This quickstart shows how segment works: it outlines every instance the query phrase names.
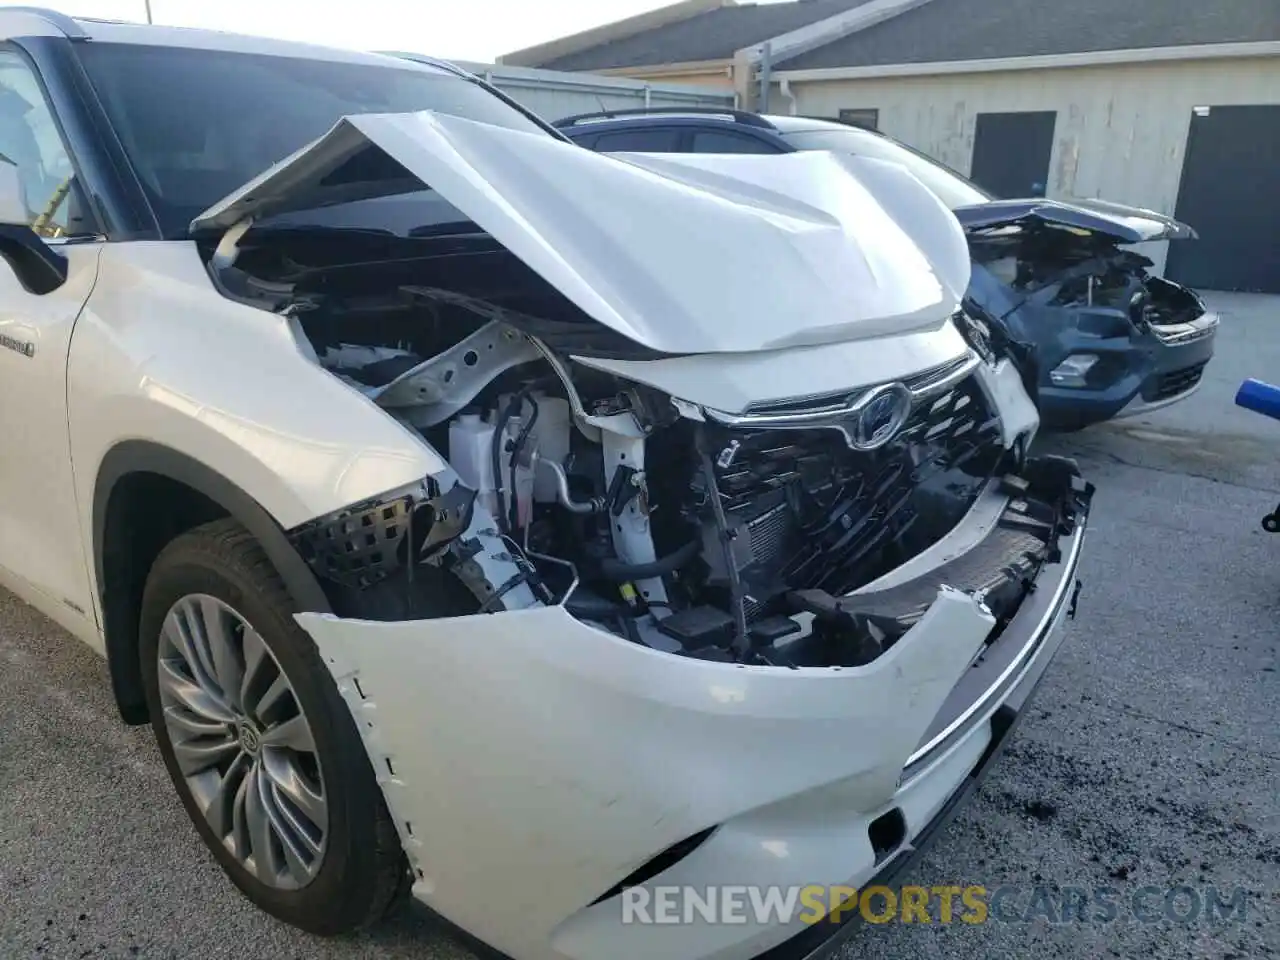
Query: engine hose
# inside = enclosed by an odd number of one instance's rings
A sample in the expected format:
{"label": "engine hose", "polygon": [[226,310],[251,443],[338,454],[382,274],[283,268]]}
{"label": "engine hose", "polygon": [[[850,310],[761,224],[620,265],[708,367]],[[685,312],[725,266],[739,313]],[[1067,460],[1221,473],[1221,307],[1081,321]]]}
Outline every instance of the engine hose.
{"label": "engine hose", "polygon": [[619,582],[648,579],[667,575],[683,567],[699,554],[701,547],[701,543],[695,540],[688,543],[669,554],[647,563],[635,564],[627,564],[613,558],[605,558],[600,561],[600,573],[607,579]]}
{"label": "engine hose", "polygon": [[520,528],[518,512],[518,499],[516,487],[516,478],[517,462],[529,437],[537,422],[539,415],[539,406],[531,390],[527,395],[527,401],[532,407],[530,418],[514,442],[509,463],[510,490],[509,507],[509,528],[513,531]]}
{"label": "engine hose", "polygon": [[516,496],[514,486],[515,458],[528,436],[533,424],[527,425],[514,443],[509,464],[511,471],[510,511],[504,509],[502,502],[503,473],[501,463],[501,457],[506,428],[512,417],[521,411],[525,402],[529,401],[533,407],[533,421],[537,416],[537,404],[531,394],[550,378],[538,378],[524,385],[498,413],[491,450],[491,463],[498,500],[495,519],[502,533],[509,536],[513,533]]}
{"label": "engine hose", "polygon": [[[506,427],[510,420],[523,406],[526,393],[531,387],[527,386],[509,400],[496,419],[491,451],[491,461],[497,501],[495,512],[495,519],[498,523],[500,532],[509,536],[513,533],[509,523],[509,515],[502,502],[503,472],[501,464],[501,456]],[[510,494],[514,502],[514,488]]]}

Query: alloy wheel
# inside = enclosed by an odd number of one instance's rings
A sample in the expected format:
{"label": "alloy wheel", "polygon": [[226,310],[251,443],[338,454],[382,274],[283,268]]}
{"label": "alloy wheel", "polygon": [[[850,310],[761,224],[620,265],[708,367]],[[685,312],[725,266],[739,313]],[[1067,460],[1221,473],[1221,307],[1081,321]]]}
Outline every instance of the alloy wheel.
{"label": "alloy wheel", "polygon": [[329,820],[323,776],[310,723],[285,672],[263,640],[242,615],[216,597],[196,593],[179,599],[165,617],[158,644],[158,678],[164,723],[180,773],[212,832],[249,873],[267,886],[288,891],[306,886],[319,871],[325,852]]}

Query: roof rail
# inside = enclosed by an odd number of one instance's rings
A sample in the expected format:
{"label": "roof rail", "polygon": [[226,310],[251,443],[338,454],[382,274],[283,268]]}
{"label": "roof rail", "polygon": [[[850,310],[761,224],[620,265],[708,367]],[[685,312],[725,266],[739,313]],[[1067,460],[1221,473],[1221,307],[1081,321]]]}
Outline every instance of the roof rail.
{"label": "roof rail", "polygon": [[774,124],[760,115],[730,108],[663,106],[606,110],[576,115],[557,120],[554,125],[561,128],[616,118],[652,116],[684,116],[721,118],[748,126],[766,129],[775,129]]}
{"label": "roof rail", "polygon": [[402,59],[435,67],[458,76],[468,77],[472,76],[469,72],[448,61],[423,54],[394,51],[374,51],[379,55]]}
{"label": "roof rail", "polygon": [[44,20],[64,34],[68,39],[79,40],[88,40],[89,36],[80,23],[72,17],[58,11],[32,6],[6,6],[0,7],[0,13],[7,14],[23,14],[40,18]]}

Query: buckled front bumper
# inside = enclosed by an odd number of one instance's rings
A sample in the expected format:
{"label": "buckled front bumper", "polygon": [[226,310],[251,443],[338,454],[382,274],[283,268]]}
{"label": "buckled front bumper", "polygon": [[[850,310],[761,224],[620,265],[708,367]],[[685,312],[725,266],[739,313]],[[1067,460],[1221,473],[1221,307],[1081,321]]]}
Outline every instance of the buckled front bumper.
{"label": "buckled front bumper", "polygon": [[[1067,480],[1064,489],[1072,507],[1052,555],[1010,619],[1003,625],[979,599],[943,584],[923,616],[884,655],[862,667],[794,670],[699,661],[650,650],[575,620],[561,606],[430,621],[382,623],[300,614],[351,708],[415,873],[414,894],[449,921],[514,960],[721,960],[808,955],[841,932],[832,924],[691,922],[672,925],[623,924],[620,897],[607,892],[657,854],[705,831],[710,834],[646,883],[702,889],[727,884],[766,888],[824,884],[860,887],[898,862],[980,773],[1061,643],[1060,625],[1071,611],[1092,486]],[[890,849],[872,836],[872,823],[900,817],[902,836]],[[986,539],[973,534],[970,551]]]}
{"label": "buckled front bumper", "polygon": [[1116,338],[1079,344],[1077,352],[1097,354],[1103,358],[1097,369],[1112,371],[1095,384],[1081,388],[1053,386],[1046,371],[1039,390],[1042,413],[1047,428],[1077,427],[1110,419],[1120,419],[1143,415],[1189,398],[1199,389],[1204,370],[1213,356],[1220,319],[1216,313],[1208,313],[1186,324],[1161,326],[1127,339]]}

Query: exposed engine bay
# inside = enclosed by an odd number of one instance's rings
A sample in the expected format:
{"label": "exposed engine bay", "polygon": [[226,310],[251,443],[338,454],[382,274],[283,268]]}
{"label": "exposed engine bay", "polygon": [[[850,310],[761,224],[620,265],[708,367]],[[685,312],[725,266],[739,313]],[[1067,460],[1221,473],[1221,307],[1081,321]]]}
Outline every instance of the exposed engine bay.
{"label": "exposed engine bay", "polygon": [[1154,261],[1135,251],[1121,247],[1113,236],[1046,221],[1030,220],[1020,224],[1007,224],[969,231],[970,246],[974,260],[1015,292],[1027,296],[1036,295],[1037,302],[1054,307],[1112,309],[1123,313],[1139,332],[1152,332],[1164,339],[1175,340],[1187,333],[1187,325],[1205,315],[1205,305],[1192,290],[1150,273]]}
{"label": "exposed engine bay", "polygon": [[[1000,420],[974,371],[990,347],[971,338],[971,354],[902,382],[858,392],[854,408],[883,412],[879,420],[847,417],[848,395],[755,405],[737,417],[695,409],[653,388],[573,360],[572,356],[647,356],[642,349],[594,323],[506,250],[481,233],[462,231],[405,244],[374,232],[347,233],[339,245],[331,231],[279,228],[243,237],[233,264],[212,257],[212,273],[225,295],[287,316],[300,348],[320,366],[369,398],[445,456],[458,480],[452,486],[435,479],[292,530],[293,541],[324,583],[338,615],[376,620],[499,612],[517,587],[638,644],[693,657],[781,666],[851,666],[871,661],[912,627],[936,596],[939,583],[876,584],[939,544],[984,494],[999,487],[1009,504],[992,517],[985,541],[950,571],[949,585],[980,592],[998,617],[1012,615],[1043,563],[1054,561],[1057,538],[1070,529],[1075,503],[1071,478],[1030,481],[1037,464],[1001,442]],[[494,578],[482,539],[518,574]]]}

